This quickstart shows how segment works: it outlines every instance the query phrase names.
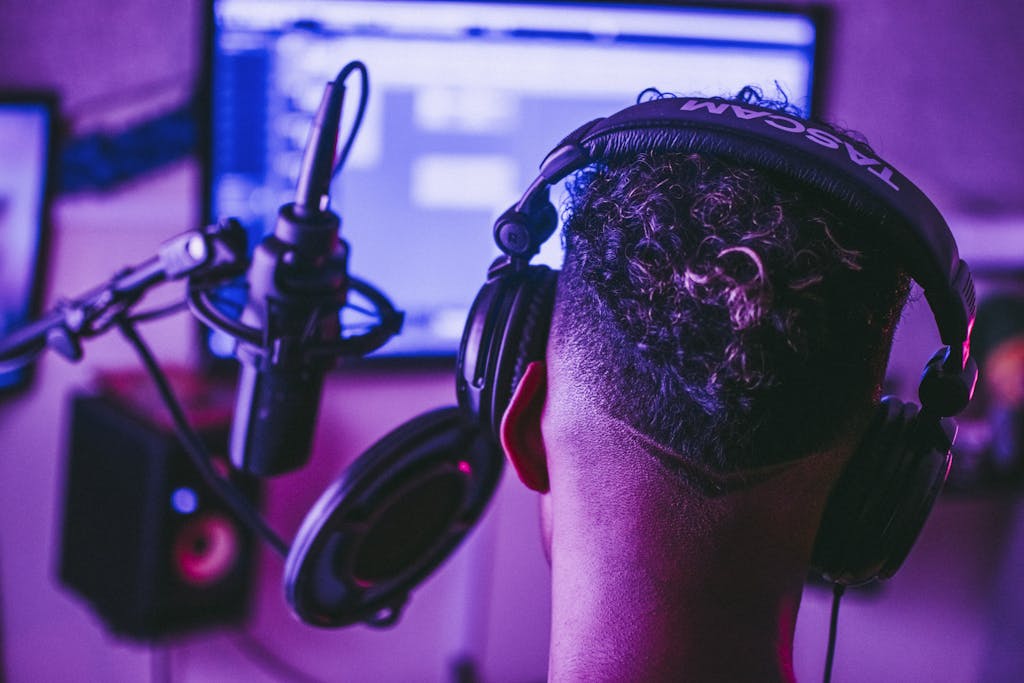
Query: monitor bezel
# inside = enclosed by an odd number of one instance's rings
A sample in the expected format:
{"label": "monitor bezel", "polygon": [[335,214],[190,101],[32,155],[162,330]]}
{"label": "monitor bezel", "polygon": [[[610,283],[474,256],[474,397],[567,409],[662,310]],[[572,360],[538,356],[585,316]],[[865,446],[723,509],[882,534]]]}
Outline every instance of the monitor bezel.
{"label": "monitor bezel", "polygon": [[[0,88],[0,105],[29,105],[38,106],[46,110],[48,119],[48,146],[45,163],[45,176],[42,189],[42,201],[35,242],[36,250],[27,304],[27,321],[41,315],[45,292],[46,270],[49,262],[52,231],[52,207],[57,194],[61,137],[60,98],[56,91],[44,89],[16,89]],[[23,393],[34,383],[37,361],[33,360],[13,372],[19,373],[16,381],[9,385],[0,387],[0,401]]]}

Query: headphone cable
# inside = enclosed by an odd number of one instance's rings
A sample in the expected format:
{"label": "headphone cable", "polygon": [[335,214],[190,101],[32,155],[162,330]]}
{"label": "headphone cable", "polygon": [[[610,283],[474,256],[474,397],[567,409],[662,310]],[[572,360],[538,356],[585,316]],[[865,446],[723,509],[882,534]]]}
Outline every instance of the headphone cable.
{"label": "headphone cable", "polygon": [[832,671],[835,650],[838,620],[838,616],[840,601],[845,591],[845,585],[836,582],[833,586],[833,594],[828,641],[823,682],[830,683]]}

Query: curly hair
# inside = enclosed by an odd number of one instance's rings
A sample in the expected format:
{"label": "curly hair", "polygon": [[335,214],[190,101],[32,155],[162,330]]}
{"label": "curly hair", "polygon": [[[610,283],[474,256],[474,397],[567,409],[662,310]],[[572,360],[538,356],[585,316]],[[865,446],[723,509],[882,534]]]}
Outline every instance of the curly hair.
{"label": "curly hair", "polygon": [[877,395],[894,328],[909,290],[908,279],[859,217],[824,196],[769,173],[699,154],[649,153],[627,162],[584,170],[571,184],[563,238],[566,256],[556,298],[551,344],[579,377],[589,377],[593,401],[605,411],[712,471],[723,473],[776,464],[810,454],[834,441],[851,412]]}

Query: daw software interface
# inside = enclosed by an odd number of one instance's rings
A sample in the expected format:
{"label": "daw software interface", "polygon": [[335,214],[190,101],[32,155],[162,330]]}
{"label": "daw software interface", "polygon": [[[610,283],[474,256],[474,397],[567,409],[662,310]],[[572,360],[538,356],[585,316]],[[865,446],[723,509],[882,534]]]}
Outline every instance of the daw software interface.
{"label": "daw software interface", "polygon": [[[350,272],[382,289],[406,315],[404,331],[378,354],[450,356],[456,350],[467,310],[496,251],[490,231],[495,218],[516,199],[534,177],[540,160],[563,136],[582,123],[632,105],[646,87],[679,94],[730,95],[749,84],[774,94],[777,85],[804,114],[810,109],[818,34],[816,22],[801,13],[661,6],[534,3],[216,0],[212,7],[210,178],[210,218],[235,216],[249,229],[251,246],[272,227],[279,206],[292,199],[308,127],[325,85],[349,60],[361,60],[369,69],[370,91],[366,117],[347,164],[332,186],[332,206],[342,219],[342,235],[351,245]],[[342,135],[347,131],[358,100],[359,78],[348,80]],[[559,265],[561,246],[554,237],[535,262]],[[212,340],[212,349],[222,355],[231,351]]]}

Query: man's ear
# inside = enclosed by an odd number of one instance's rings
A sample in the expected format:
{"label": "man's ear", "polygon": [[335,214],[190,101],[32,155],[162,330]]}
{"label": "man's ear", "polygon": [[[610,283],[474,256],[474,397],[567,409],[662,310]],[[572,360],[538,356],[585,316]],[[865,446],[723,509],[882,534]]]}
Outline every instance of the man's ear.
{"label": "man's ear", "polygon": [[541,493],[549,492],[549,481],[546,452],[541,430],[541,417],[545,402],[547,389],[546,366],[543,361],[535,361],[528,365],[522,378],[501,421],[500,430],[501,444],[520,480],[529,488]]}

